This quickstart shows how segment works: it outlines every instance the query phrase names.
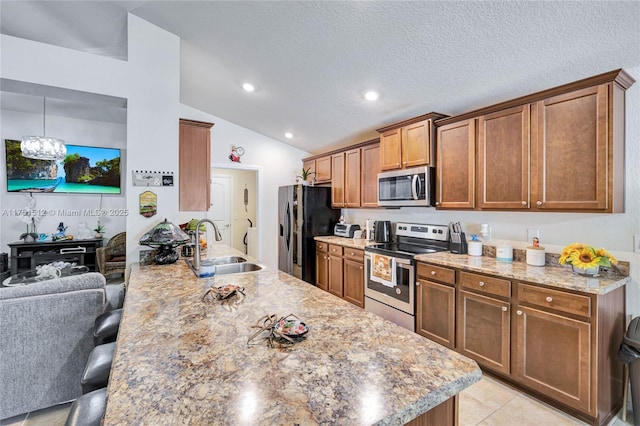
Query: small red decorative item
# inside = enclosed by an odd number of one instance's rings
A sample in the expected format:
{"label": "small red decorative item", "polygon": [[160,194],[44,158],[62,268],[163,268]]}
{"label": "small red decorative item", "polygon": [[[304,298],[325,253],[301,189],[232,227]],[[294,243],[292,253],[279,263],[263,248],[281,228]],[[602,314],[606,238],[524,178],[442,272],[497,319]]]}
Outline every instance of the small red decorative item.
{"label": "small red decorative item", "polygon": [[237,162],[240,163],[240,158],[244,153],[244,149],[241,147],[232,146],[231,154],[230,154],[228,158],[233,162]]}

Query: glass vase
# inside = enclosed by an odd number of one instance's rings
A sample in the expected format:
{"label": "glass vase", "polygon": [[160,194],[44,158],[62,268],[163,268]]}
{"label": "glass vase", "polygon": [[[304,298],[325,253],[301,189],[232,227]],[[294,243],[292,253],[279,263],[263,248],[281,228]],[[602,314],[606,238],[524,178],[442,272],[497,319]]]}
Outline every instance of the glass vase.
{"label": "glass vase", "polygon": [[591,277],[594,277],[598,275],[600,266],[598,265],[595,266],[590,268],[581,268],[577,267],[574,265],[572,265],[572,269],[574,273],[579,275]]}

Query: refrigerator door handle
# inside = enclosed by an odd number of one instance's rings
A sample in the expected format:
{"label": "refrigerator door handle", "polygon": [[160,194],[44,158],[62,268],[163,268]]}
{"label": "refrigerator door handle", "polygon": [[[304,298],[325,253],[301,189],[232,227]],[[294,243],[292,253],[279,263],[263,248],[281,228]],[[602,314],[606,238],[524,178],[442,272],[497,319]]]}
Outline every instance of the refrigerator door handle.
{"label": "refrigerator door handle", "polygon": [[288,202],[287,205],[285,213],[285,220],[286,234],[285,242],[288,250],[290,249],[291,235],[291,222],[290,217],[291,213],[290,209],[290,205]]}
{"label": "refrigerator door handle", "polygon": [[283,230],[284,228],[282,224],[279,225],[280,230],[280,234],[278,234],[282,237],[284,234]]}

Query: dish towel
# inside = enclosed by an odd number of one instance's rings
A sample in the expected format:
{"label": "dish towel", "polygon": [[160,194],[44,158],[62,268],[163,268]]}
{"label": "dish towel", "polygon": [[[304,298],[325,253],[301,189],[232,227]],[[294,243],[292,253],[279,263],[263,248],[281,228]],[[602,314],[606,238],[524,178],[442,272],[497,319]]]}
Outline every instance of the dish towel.
{"label": "dish towel", "polygon": [[373,253],[372,258],[372,263],[370,271],[370,279],[383,285],[389,287],[395,287],[396,277],[395,259],[392,257]]}

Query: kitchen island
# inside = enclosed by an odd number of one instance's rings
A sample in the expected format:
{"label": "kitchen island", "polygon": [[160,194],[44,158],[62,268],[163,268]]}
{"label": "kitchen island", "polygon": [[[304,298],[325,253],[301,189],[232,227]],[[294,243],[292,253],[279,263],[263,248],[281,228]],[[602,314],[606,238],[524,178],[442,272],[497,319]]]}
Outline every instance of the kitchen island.
{"label": "kitchen island", "polygon": [[[305,425],[310,424],[395,425],[436,415],[454,422],[456,406],[455,395],[480,379],[482,373],[475,362],[455,352],[352,305],[289,275],[269,268],[256,272],[197,279],[183,260],[171,265],[132,266],[108,390],[105,425],[152,424],[173,425],[180,424],[205,425],[226,424]],[[257,330],[250,327],[266,314],[296,315],[308,325],[309,331],[299,343],[269,346],[267,339],[246,340]],[[207,288],[227,284],[244,287],[244,294],[224,302],[201,299]],[[226,246],[212,245],[208,257],[242,254]],[[439,425],[443,421],[430,417]]]}

